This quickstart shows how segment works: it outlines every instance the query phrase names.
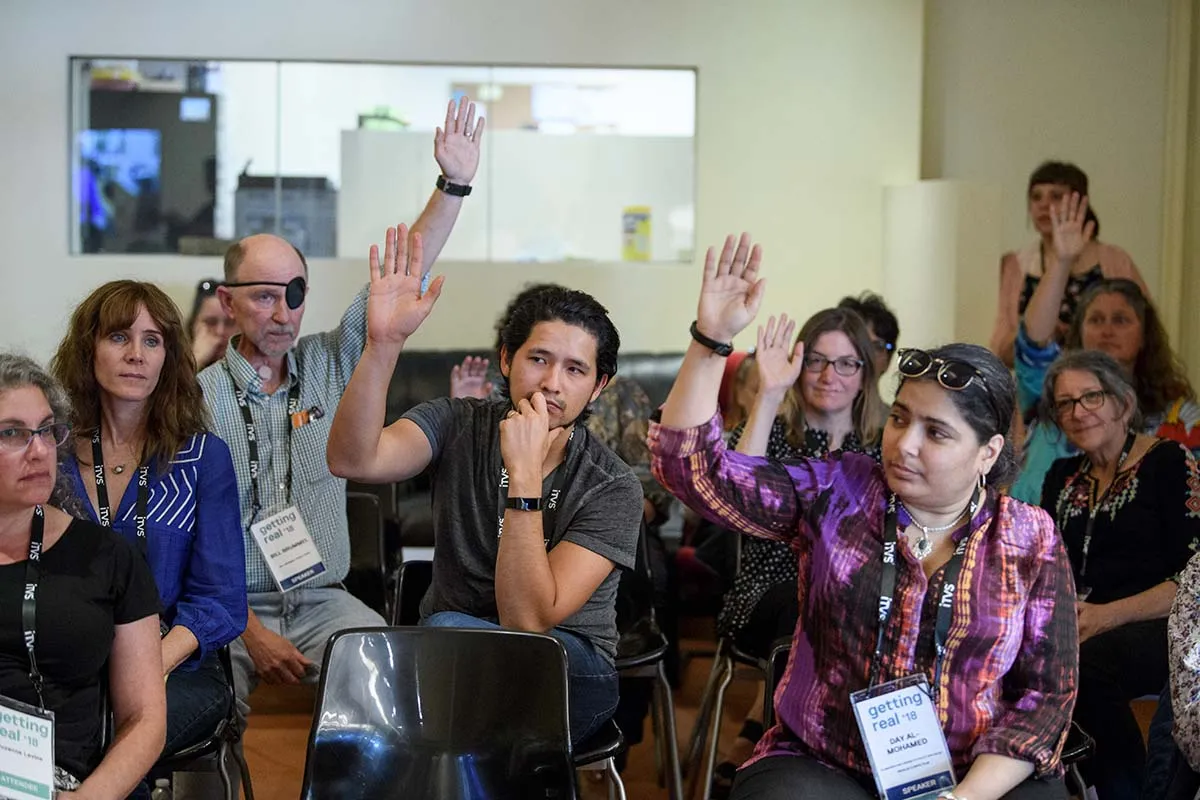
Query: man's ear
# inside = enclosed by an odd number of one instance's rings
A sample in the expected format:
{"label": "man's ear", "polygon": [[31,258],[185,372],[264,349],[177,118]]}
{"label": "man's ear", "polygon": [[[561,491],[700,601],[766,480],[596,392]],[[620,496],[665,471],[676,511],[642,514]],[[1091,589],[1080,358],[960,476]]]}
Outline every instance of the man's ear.
{"label": "man's ear", "polygon": [[232,293],[230,289],[224,286],[217,286],[216,295],[223,311],[229,318],[234,318],[232,303]]}
{"label": "man's ear", "polygon": [[608,384],[610,382],[611,376],[606,375],[602,375],[597,382],[596,387],[591,396],[589,403],[594,402],[603,390]]}
{"label": "man's ear", "polygon": [[511,361],[506,346],[502,345],[499,352],[499,369],[501,374],[506,380],[510,378],[511,368]]}

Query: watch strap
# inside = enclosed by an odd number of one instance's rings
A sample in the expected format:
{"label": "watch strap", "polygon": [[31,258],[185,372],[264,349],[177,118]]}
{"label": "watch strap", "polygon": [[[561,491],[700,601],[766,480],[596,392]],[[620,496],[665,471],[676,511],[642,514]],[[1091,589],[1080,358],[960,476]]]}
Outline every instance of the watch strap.
{"label": "watch strap", "polygon": [[706,336],[698,330],[698,321],[693,321],[690,327],[690,334],[695,341],[714,352],[717,356],[726,357],[731,355],[734,351],[732,343],[725,343],[717,341]]}
{"label": "watch strap", "polygon": [[522,511],[540,511],[542,506],[542,497],[507,497],[504,508]]}
{"label": "watch strap", "polygon": [[439,175],[436,184],[436,188],[449,195],[460,197],[465,197],[471,194],[472,188],[470,185],[453,183],[448,180],[445,175]]}

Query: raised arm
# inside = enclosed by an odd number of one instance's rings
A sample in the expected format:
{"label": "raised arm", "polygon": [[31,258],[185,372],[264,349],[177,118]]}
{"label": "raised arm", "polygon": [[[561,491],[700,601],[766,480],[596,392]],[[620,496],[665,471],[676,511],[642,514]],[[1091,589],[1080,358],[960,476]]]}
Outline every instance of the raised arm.
{"label": "raised arm", "polygon": [[[476,106],[464,96],[456,106],[453,100],[449,101],[444,128],[438,128],[435,133],[434,155],[443,175],[448,182],[459,185],[470,185],[476,174],[480,158],[480,150],[485,124],[484,118],[475,116]],[[418,277],[423,277],[432,267],[449,237],[464,202],[464,198],[435,189],[422,213],[412,227],[410,237],[420,236],[423,242],[424,252]]]}
{"label": "raised arm", "polygon": [[1039,345],[1044,345],[1053,339],[1057,329],[1063,296],[1070,278],[1072,268],[1094,235],[1095,222],[1085,222],[1087,207],[1087,198],[1073,193],[1061,207],[1051,207],[1051,216],[1054,234],[1054,258],[1045,267],[1044,273],[1025,311],[1024,323],[1026,332],[1031,341]]}
{"label": "raised arm", "polygon": [[797,323],[783,314],[777,324],[774,316],[769,319],[766,328],[759,326],[757,333],[757,348],[755,352],[755,366],[759,379],[759,386],[743,431],[736,448],[739,453],[762,456],[766,454],[771,432],[779,407],[798,379],[803,366],[804,342],[791,343]]}
{"label": "raised arm", "polygon": [[[758,311],[766,281],[757,277],[761,259],[761,248],[757,245],[751,246],[750,235],[743,233],[739,241],[729,235],[718,258],[711,247],[707,250],[696,324],[699,333],[717,342],[728,343],[753,320]],[[672,428],[693,428],[709,420],[717,410],[719,389],[724,370],[724,358],[694,340],[686,352],[682,365],[664,406],[661,423]]]}
{"label": "raised arm", "polygon": [[1020,316],[1019,309],[1020,296],[1023,282],[1023,273],[1016,252],[1007,252],[1001,259],[997,315],[989,342],[989,348],[1008,366],[1012,367],[1014,358],[1013,347]]}
{"label": "raised arm", "polygon": [[403,419],[384,429],[387,388],[404,345],[429,314],[441,292],[445,278],[438,276],[425,293],[421,292],[422,237],[418,234],[409,241],[405,225],[387,230],[383,264],[379,262],[378,247],[373,245],[370,252],[370,287],[367,308],[367,343],[334,416],[326,455],[330,471],[337,476],[368,482],[384,483],[403,480],[420,473],[432,460],[432,448],[426,436],[415,423]]}

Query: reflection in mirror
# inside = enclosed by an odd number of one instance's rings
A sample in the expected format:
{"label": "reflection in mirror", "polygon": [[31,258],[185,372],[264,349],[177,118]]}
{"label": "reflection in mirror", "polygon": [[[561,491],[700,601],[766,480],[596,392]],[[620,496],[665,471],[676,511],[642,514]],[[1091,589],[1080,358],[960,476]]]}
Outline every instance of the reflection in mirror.
{"label": "reflection in mirror", "polygon": [[291,62],[76,59],[72,61],[74,195],[70,219],[73,252],[221,254],[231,241],[260,231],[281,234],[311,257],[361,258],[382,227],[417,218],[439,173],[431,152],[435,128],[444,125],[447,100],[473,97],[487,122],[480,172],[442,258],[479,261],[691,261],[694,231],[695,71],[686,69],[599,69]]}

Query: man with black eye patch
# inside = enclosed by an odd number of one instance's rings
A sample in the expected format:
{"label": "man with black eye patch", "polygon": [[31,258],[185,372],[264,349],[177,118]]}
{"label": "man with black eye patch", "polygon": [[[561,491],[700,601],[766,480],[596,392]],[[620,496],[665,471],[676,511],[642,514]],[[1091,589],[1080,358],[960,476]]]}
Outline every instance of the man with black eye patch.
{"label": "man with black eye patch", "polygon": [[[329,473],[325,454],[332,416],[365,347],[367,288],[359,292],[335,329],[298,338],[309,287],[307,263],[299,249],[278,236],[260,234],[237,241],[225,255],[223,285],[217,290],[222,306],[239,328],[222,359],[203,371],[199,378],[216,432],[229,444],[235,465],[246,546],[247,592],[250,612],[245,633],[231,646],[240,713],[249,712],[245,700],[260,678],[272,685],[315,681],[328,637],[344,627],[383,625],[383,618],[343,589],[351,558],[344,480]],[[435,157],[441,169],[434,192],[411,232],[402,225],[387,232],[389,244],[410,239],[423,241],[425,259],[405,266],[416,276],[424,277],[449,237],[478,166],[484,119],[475,117],[475,106],[465,97],[448,105],[445,127],[435,133]]]}

